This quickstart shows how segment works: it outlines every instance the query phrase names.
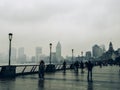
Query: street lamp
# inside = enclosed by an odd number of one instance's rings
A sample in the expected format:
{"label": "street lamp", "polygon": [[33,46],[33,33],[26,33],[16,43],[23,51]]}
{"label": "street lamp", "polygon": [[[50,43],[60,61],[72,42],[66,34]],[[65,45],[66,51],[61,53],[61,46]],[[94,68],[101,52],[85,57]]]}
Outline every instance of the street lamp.
{"label": "street lamp", "polygon": [[50,57],[49,62],[51,65],[51,55],[52,43],[48,44],[50,45]]}
{"label": "street lamp", "polygon": [[73,57],[74,49],[72,49],[72,64],[73,62]]}
{"label": "street lamp", "polygon": [[81,51],[81,52],[82,62],[83,60],[83,51]]}
{"label": "street lamp", "polygon": [[11,53],[11,47],[12,35],[14,34],[10,33],[8,34],[9,38],[8,36],[10,42],[9,43],[9,62],[8,66],[5,66],[1,67],[1,73],[0,77],[11,78],[15,78],[16,74],[16,66],[13,65],[13,66],[10,65]]}
{"label": "street lamp", "polygon": [[52,54],[52,51],[51,53],[52,49],[52,43],[48,44],[50,45],[50,54],[49,63],[46,67],[46,72],[55,72],[56,70],[56,68],[54,64],[51,64],[51,60],[52,56],[51,58]]}
{"label": "street lamp", "polygon": [[9,42],[10,40],[9,47],[9,67],[10,65],[11,53],[11,47],[12,35],[14,34],[10,33],[8,34],[9,36]]}

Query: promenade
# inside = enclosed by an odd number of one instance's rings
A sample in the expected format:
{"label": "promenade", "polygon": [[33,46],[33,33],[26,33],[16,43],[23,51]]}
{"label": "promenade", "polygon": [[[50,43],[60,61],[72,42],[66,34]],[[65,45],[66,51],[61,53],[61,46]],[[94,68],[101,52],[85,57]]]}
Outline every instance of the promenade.
{"label": "promenade", "polygon": [[45,76],[45,80],[41,80],[39,79],[37,74],[31,75],[19,76],[13,79],[0,79],[0,90],[120,90],[120,73],[119,71],[120,67],[116,66],[109,66],[100,68],[99,66],[93,68],[93,82],[87,82],[87,71],[85,68],[84,73],[85,74],[81,74],[81,70],[79,68],[79,72],[77,73],[73,70],[67,70],[66,73],[63,73],[63,71],[58,71],[54,73],[46,73]]}

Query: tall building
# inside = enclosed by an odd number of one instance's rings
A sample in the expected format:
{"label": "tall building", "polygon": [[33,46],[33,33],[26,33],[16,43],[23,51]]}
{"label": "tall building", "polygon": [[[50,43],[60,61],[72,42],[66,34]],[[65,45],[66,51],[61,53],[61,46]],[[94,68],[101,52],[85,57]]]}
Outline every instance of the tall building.
{"label": "tall building", "polygon": [[35,63],[35,56],[32,56],[31,61],[33,63]]}
{"label": "tall building", "polygon": [[18,57],[24,56],[24,47],[20,47],[18,50]]}
{"label": "tall building", "polygon": [[39,62],[41,58],[40,58],[42,54],[42,48],[40,47],[36,47],[36,62]]}
{"label": "tall building", "polygon": [[24,53],[24,47],[20,47],[18,50],[18,62],[21,63],[25,63],[26,61],[26,55]]}
{"label": "tall building", "polygon": [[16,60],[17,56],[17,52],[16,48],[12,47],[11,50],[11,63],[16,63],[17,61]]}
{"label": "tall building", "polygon": [[91,57],[91,51],[87,51],[86,53],[86,57],[88,61]]}
{"label": "tall building", "polygon": [[56,54],[57,53],[53,52],[51,54],[51,58],[52,62],[51,60],[52,63],[57,63],[57,59]]}
{"label": "tall building", "polygon": [[103,51],[105,53],[106,52],[105,45],[100,45],[100,47]]}
{"label": "tall building", "polygon": [[61,45],[59,41],[56,47],[56,57],[59,62],[61,59]]}
{"label": "tall building", "polygon": [[104,56],[106,60],[107,58],[107,60],[110,59],[114,59],[116,56],[115,51],[114,51],[112,42],[109,43],[109,48],[107,52],[106,52]]}
{"label": "tall building", "polygon": [[109,47],[108,52],[112,52],[110,53],[114,52],[113,46],[111,41],[109,44]]}
{"label": "tall building", "polygon": [[118,54],[120,57],[120,48],[118,48]]}
{"label": "tall building", "polygon": [[100,57],[100,55],[101,57],[103,53],[103,49],[97,45],[94,45],[92,48],[93,57],[96,58]]}

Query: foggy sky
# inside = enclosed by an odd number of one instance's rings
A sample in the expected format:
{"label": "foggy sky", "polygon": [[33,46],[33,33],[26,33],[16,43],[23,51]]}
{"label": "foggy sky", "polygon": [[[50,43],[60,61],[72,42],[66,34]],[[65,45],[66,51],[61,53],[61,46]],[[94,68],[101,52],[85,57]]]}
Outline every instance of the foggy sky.
{"label": "foggy sky", "polygon": [[0,0],[0,52],[3,52],[8,51],[8,47],[9,43],[8,38],[8,33],[12,31],[13,35],[12,46],[17,48],[20,47],[25,47],[25,53],[29,55],[34,55],[36,46],[41,46],[43,49],[43,53],[45,54],[49,54],[49,43],[53,43],[53,51],[55,51],[55,46],[59,40],[62,46],[62,54],[63,56],[67,55],[71,55],[71,49],[75,49],[75,56],[79,55],[82,50],[84,52],[90,50],[94,44],[102,45],[100,44],[105,44],[107,50],[108,48],[109,42],[112,41],[115,49],[119,48],[120,46],[120,32],[119,34],[120,28],[120,0]]}

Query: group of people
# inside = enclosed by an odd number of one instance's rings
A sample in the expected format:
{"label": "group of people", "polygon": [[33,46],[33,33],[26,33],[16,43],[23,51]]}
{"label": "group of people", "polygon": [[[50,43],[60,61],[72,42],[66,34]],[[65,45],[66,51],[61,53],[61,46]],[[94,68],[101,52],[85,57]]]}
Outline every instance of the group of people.
{"label": "group of people", "polygon": [[[86,67],[88,71],[87,80],[89,81],[87,82],[92,81],[92,71],[93,65],[91,61],[85,62],[85,65],[81,60],[80,64],[77,60],[74,64],[71,64],[70,68],[76,70],[74,71],[78,72],[78,68],[81,68],[81,73],[84,73],[83,69]],[[66,70],[66,62],[64,60],[63,65],[63,69],[65,73]]]}
{"label": "group of people", "polygon": [[[83,70],[85,66],[88,70],[88,74],[87,79],[88,81],[92,81],[92,73],[93,63],[92,65],[91,61],[86,62],[84,67],[84,64],[81,60],[80,64],[77,60],[73,65],[75,70],[78,71],[79,65],[81,69],[81,73],[85,72]],[[42,60],[41,59],[39,66],[39,78],[43,80],[44,79],[45,65],[44,61]],[[63,70],[65,73],[66,69],[66,61],[64,61],[63,64]]]}

